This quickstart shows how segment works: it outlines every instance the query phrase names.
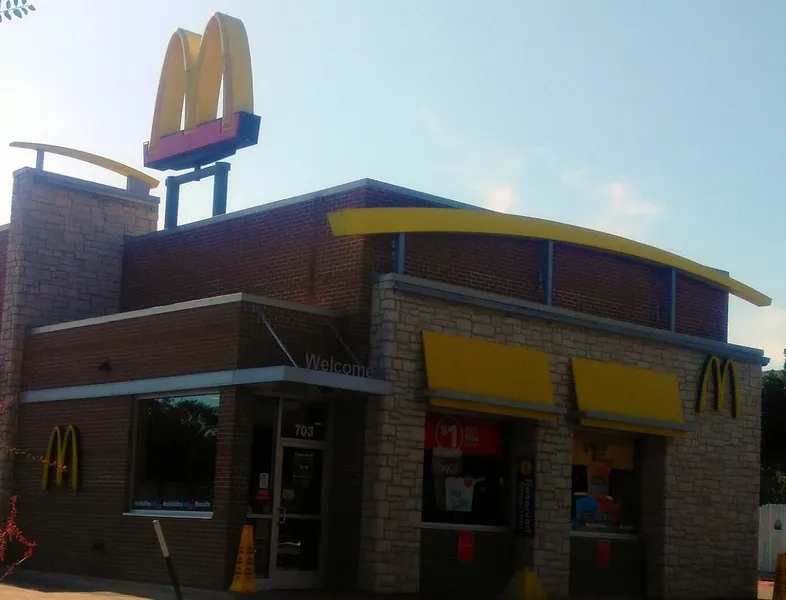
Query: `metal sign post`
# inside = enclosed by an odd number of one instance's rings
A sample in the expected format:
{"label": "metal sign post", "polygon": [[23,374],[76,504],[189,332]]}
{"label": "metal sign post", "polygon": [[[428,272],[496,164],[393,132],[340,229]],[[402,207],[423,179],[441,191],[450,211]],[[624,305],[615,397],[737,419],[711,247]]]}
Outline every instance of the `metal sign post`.
{"label": "metal sign post", "polygon": [[172,561],[169,552],[162,529],[160,522],[155,519],[152,523],[166,564],[169,575],[171,579],[177,600],[183,600],[183,597]]}

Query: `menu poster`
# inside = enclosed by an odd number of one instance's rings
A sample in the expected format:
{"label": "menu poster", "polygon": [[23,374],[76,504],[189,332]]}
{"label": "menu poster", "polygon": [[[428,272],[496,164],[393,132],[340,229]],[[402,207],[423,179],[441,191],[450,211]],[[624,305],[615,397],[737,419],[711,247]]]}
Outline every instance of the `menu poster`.
{"label": "menu poster", "polygon": [[498,421],[477,419],[462,416],[446,415],[435,413],[429,413],[426,418],[425,441],[426,448],[432,450],[437,449],[457,451],[468,455],[491,456],[501,456],[501,434]]}
{"label": "menu poster", "polygon": [[534,537],[534,510],[535,504],[534,497],[535,489],[533,461],[527,458],[523,458],[519,460],[517,473],[516,488],[516,532],[517,536],[527,538]]}
{"label": "menu poster", "polygon": [[476,484],[482,482],[483,478],[478,479],[459,477],[447,477],[445,480],[445,489],[447,510],[459,512],[471,512],[472,508],[475,488]]}

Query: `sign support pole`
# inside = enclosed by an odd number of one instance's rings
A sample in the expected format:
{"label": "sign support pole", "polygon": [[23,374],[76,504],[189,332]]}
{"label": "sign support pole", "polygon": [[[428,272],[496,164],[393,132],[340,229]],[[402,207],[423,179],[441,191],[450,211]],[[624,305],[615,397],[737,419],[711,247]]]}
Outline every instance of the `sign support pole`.
{"label": "sign support pole", "polygon": [[177,600],[184,600],[173,564],[168,549],[160,522],[157,519],[152,522],[167,568],[170,578],[171,579]]}
{"label": "sign support pole", "polygon": [[165,216],[164,229],[172,229],[177,227],[179,204],[180,186],[183,184],[204,179],[208,177],[214,177],[212,216],[218,216],[226,213],[228,189],[228,178],[231,165],[225,162],[217,162],[211,166],[203,168],[197,167],[192,171],[179,175],[167,177],[166,182],[167,191],[166,196]]}

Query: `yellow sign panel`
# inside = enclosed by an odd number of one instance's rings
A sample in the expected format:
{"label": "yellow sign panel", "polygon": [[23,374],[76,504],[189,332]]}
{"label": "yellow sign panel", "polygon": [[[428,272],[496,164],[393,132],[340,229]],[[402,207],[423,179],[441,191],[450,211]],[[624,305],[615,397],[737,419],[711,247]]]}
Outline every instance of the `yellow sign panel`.
{"label": "yellow sign panel", "polygon": [[699,413],[706,408],[710,385],[710,378],[714,380],[716,400],[715,405],[716,411],[723,412],[725,392],[730,383],[731,389],[732,417],[737,417],[740,413],[740,400],[737,375],[734,363],[730,360],[722,360],[712,355],[705,366],[701,380],[701,386],[699,391],[698,408]]}
{"label": "yellow sign panel", "polygon": [[173,35],[166,52],[159,85],[149,145],[149,150],[154,151],[161,137],[181,131],[181,119],[185,133],[192,131],[198,126],[216,119],[223,75],[223,99],[222,128],[229,128],[238,112],[253,113],[253,82],[249,43],[244,25],[239,19],[217,12],[209,21],[203,35],[179,28]]}
{"label": "yellow sign panel", "polygon": [[[65,434],[61,436],[61,430],[59,426],[54,427],[49,439],[46,454],[43,460],[42,489],[46,491],[48,487],[50,469],[56,468],[56,487],[63,486],[65,471],[70,467],[72,490],[77,490],[79,486],[78,468],[79,450],[77,434],[73,424],[65,429]],[[71,458],[70,465],[66,464],[70,440]],[[52,454],[56,444],[56,454]]]}
{"label": "yellow sign panel", "polygon": [[620,438],[606,438],[599,436],[583,436],[578,433],[574,436],[573,459],[573,465],[589,465],[593,463],[603,463],[614,469],[634,470],[634,443],[633,439],[628,440]]}

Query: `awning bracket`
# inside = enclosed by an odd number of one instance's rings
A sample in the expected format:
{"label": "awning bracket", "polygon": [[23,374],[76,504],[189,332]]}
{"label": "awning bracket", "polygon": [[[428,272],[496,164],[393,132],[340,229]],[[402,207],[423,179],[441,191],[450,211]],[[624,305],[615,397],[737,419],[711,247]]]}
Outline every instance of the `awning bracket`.
{"label": "awning bracket", "polygon": [[348,355],[354,362],[358,366],[362,366],[358,358],[352,351],[332,322],[328,321],[329,326]]}
{"label": "awning bracket", "polygon": [[256,304],[252,304],[252,312],[256,317],[258,322],[264,324],[267,329],[291,363],[295,367],[299,367],[299,366],[290,353],[285,345],[279,337],[271,324],[265,315],[260,305]]}
{"label": "awning bracket", "polygon": [[579,422],[584,419],[588,419],[641,426],[643,427],[686,432],[690,432],[695,430],[695,426],[690,424],[631,417],[612,413],[597,411],[589,411],[573,410],[568,413],[568,418],[573,421]]}

